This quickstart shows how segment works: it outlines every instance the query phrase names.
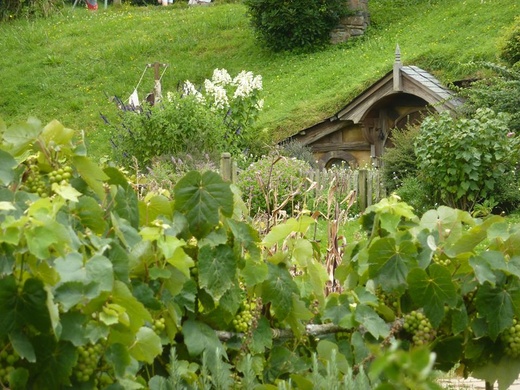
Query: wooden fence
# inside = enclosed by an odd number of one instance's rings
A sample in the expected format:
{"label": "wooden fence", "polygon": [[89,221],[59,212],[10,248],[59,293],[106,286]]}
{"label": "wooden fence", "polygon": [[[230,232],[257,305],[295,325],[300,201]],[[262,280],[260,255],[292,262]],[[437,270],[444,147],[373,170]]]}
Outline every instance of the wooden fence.
{"label": "wooden fence", "polygon": [[[387,195],[382,184],[382,172],[377,169],[358,169],[354,170],[346,169],[338,169],[322,170],[316,169],[308,172],[302,172],[309,180],[312,184],[313,191],[315,191],[315,198],[329,193],[332,187],[338,200],[347,197],[353,191],[355,191],[360,212],[363,211],[369,206],[378,202]],[[222,153],[220,164],[220,171],[223,178],[228,181],[235,182],[237,175],[237,168],[232,158],[230,153]]]}

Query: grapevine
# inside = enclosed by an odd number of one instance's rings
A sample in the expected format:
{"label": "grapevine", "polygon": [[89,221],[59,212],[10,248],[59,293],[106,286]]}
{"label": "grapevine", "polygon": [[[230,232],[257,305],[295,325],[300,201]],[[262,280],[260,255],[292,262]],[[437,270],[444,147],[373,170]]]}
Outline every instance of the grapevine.
{"label": "grapevine", "polygon": [[96,372],[104,351],[104,344],[99,342],[95,344],[88,344],[84,346],[79,346],[77,350],[78,354],[78,358],[76,366],[74,368],[74,375],[75,379],[79,382],[87,382],[91,380]]}

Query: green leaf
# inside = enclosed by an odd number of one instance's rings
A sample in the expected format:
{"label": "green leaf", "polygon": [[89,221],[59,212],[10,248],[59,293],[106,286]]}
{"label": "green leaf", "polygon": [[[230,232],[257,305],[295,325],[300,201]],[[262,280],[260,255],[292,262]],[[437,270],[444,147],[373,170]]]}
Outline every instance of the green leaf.
{"label": "green leaf", "polygon": [[475,305],[478,311],[485,319],[488,325],[489,337],[493,340],[495,340],[501,332],[509,327],[513,324],[514,310],[514,302],[509,291],[504,286],[493,286],[488,283],[486,283],[479,287],[475,296]]}
{"label": "green leaf", "polygon": [[192,320],[188,320],[183,323],[182,332],[184,336],[186,346],[191,357],[192,356],[200,356],[206,350],[212,353],[218,349],[222,352],[220,356],[225,356],[225,351],[214,330],[204,323]]}
{"label": "green leaf", "polygon": [[162,346],[160,337],[149,327],[142,327],[137,331],[135,342],[127,349],[132,357],[139,361],[149,363],[147,364],[152,364],[156,356],[162,352]]}
{"label": "green leaf", "polygon": [[484,380],[490,383],[494,383],[498,380],[498,390],[508,390],[510,387],[518,377],[520,373],[520,359],[513,359],[506,356],[503,356],[500,361],[496,362],[489,360],[482,362],[471,374],[476,378]]}
{"label": "green leaf", "polygon": [[91,197],[87,196],[83,196],[78,199],[78,203],[73,208],[75,215],[79,218],[82,225],[90,229],[94,232],[98,234],[103,234],[107,228],[107,224],[105,220],[106,216],[104,211],[100,205],[98,201]]}
{"label": "green leaf", "polygon": [[194,266],[194,262],[192,258],[185,253],[184,249],[185,243],[184,241],[172,236],[164,236],[164,238],[158,240],[158,246],[162,251],[165,258],[167,262],[176,268],[183,273],[186,277],[190,278],[190,268]]}
{"label": "green leaf", "polygon": [[381,337],[385,337],[389,335],[389,330],[388,326],[385,322],[371,307],[364,305],[357,305],[355,311],[355,320],[365,328],[371,334],[377,339]]}
{"label": "green leaf", "polygon": [[129,249],[133,248],[137,244],[141,241],[141,237],[136,229],[125,219],[121,218],[116,214],[111,213],[111,219],[114,230],[117,236],[125,246]]}
{"label": "green leaf", "polygon": [[220,245],[214,249],[207,245],[200,249],[198,259],[199,281],[200,287],[207,289],[207,291],[213,298],[217,302],[225,292],[235,283],[236,279],[237,262],[233,250],[228,246],[224,245]]}
{"label": "green leaf", "polygon": [[269,247],[281,241],[286,239],[290,234],[295,232],[302,233],[306,233],[308,229],[315,221],[312,217],[307,216],[303,216],[297,219],[295,218],[290,218],[285,222],[277,225],[273,227],[269,233],[265,236],[262,242],[262,245]]}
{"label": "green leaf", "polygon": [[0,336],[5,335],[23,328],[30,325],[40,332],[49,332],[51,329],[51,321],[49,312],[47,306],[47,293],[41,280],[32,278],[25,280],[21,294],[19,295],[16,281],[13,276],[8,276],[0,280],[0,311],[2,314],[0,317]]}
{"label": "green leaf", "polygon": [[457,293],[455,285],[453,284],[451,274],[447,268],[436,264],[431,264],[428,269],[429,273],[420,268],[415,268],[409,273],[408,278],[409,290],[413,300],[416,304],[424,308],[424,312],[434,327],[438,326],[445,314],[444,309],[445,304],[454,307],[457,301]]}
{"label": "green leaf", "polygon": [[18,165],[15,159],[8,153],[0,149],[0,185],[4,185],[6,186],[10,184],[14,177],[14,173],[13,169]]}
{"label": "green leaf", "polygon": [[268,266],[268,277],[262,284],[262,297],[264,304],[271,301],[272,309],[274,310],[276,318],[280,321],[284,320],[292,309],[292,294],[298,294],[297,284],[296,285],[286,267],[282,264],[276,265],[269,263]]}
{"label": "green leaf", "polygon": [[73,162],[76,169],[81,177],[89,186],[99,198],[99,199],[104,200],[106,195],[104,187],[102,183],[110,178],[103,172],[103,171],[100,167],[88,158],[83,156],[73,156]]}
{"label": "green leaf", "polygon": [[344,294],[331,293],[327,296],[327,300],[324,311],[323,316],[323,321],[330,320],[333,324],[339,325],[343,321],[345,317],[351,317],[352,315],[349,305],[348,297]]}
{"label": "green leaf", "polygon": [[29,372],[26,368],[18,367],[9,373],[8,378],[9,385],[11,390],[27,390],[27,384],[29,377]]}
{"label": "green leaf", "polygon": [[124,308],[130,319],[130,330],[137,331],[147,322],[151,322],[152,320],[151,314],[147,311],[143,304],[136,299],[125,284],[119,281],[115,281],[112,296],[112,302]]}
{"label": "green leaf", "polygon": [[68,342],[56,342],[53,336],[39,335],[32,340],[33,345],[37,345],[36,352],[36,359],[38,364],[31,366],[31,375],[34,379],[33,388],[45,390],[52,390],[62,388],[69,383],[69,378],[72,374],[72,370],[77,361],[75,347]]}
{"label": "green leaf", "polygon": [[406,278],[411,267],[416,266],[416,259],[417,251],[415,245],[410,241],[403,241],[398,245],[393,237],[386,237],[373,242],[368,251],[369,257],[368,261],[369,269],[369,276],[380,283],[384,291],[389,291],[403,288],[406,284]]}
{"label": "green leaf", "polygon": [[127,368],[131,363],[131,357],[129,353],[128,349],[125,345],[118,343],[114,343],[109,346],[106,351],[104,356],[106,360],[114,369],[116,377],[120,378],[124,376]]}
{"label": "green leaf", "polygon": [[267,349],[272,347],[272,331],[269,322],[266,318],[262,316],[258,321],[258,325],[253,331],[251,343],[250,347],[252,353],[261,354]]}
{"label": "green leaf", "polygon": [[70,311],[72,312],[62,313],[60,319],[62,327],[62,331],[60,337],[61,340],[65,341],[69,341],[75,346],[84,345],[86,341],[85,326],[87,320],[87,316],[79,312],[75,311]]}
{"label": "green leaf", "polygon": [[69,144],[73,137],[75,132],[72,129],[66,128],[57,120],[51,120],[43,129],[41,133],[41,137],[47,146],[51,144],[64,146]]}
{"label": "green leaf", "polygon": [[339,350],[338,345],[330,341],[326,340],[320,340],[316,348],[319,358],[325,361],[325,364],[335,364],[337,368],[341,373],[346,374],[349,370],[350,366],[346,358]]}
{"label": "green leaf", "polygon": [[230,217],[233,212],[233,195],[231,191],[229,183],[225,182],[216,172],[206,171],[202,175],[197,171],[192,171],[185,175],[176,185],[174,189],[175,210],[177,210],[185,215],[188,221],[191,233],[197,238],[201,238],[208,234],[214,227],[218,225],[220,218],[220,211],[224,215]]}
{"label": "green leaf", "polygon": [[34,348],[28,337],[23,333],[19,331],[15,331],[9,334],[9,338],[15,352],[22,358],[26,360],[31,363],[36,363],[36,357]]}
{"label": "green leaf", "polygon": [[32,146],[43,129],[40,121],[34,118],[29,118],[26,123],[15,124],[6,129],[3,134],[3,138],[6,144],[8,144],[9,150],[12,155],[16,157]]}
{"label": "green leaf", "polygon": [[50,252],[50,248],[55,248],[57,249],[67,244],[69,240],[69,236],[67,231],[64,226],[54,221],[49,221],[45,224],[40,226],[33,226],[24,230],[24,232],[27,242],[27,246],[30,252],[35,255],[39,259],[47,259],[51,257]]}
{"label": "green leaf", "polygon": [[146,197],[144,201],[139,201],[139,205],[140,223],[141,226],[149,224],[155,220],[160,216],[164,216],[171,217],[172,213],[172,208],[170,200],[162,195],[155,195],[150,197]]}

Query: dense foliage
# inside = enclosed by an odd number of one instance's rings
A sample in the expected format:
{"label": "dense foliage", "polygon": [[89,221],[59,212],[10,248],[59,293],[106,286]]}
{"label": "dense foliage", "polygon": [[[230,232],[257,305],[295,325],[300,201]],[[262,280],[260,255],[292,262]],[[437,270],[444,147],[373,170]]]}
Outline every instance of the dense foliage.
{"label": "dense foliage", "polygon": [[473,118],[454,118],[448,113],[443,113],[436,117],[429,117],[424,120],[415,142],[416,154],[421,177],[434,191],[432,195],[442,203],[447,205],[465,210],[472,210],[475,205],[486,200],[493,202],[500,181],[509,175],[514,174],[513,170],[519,160],[519,139],[517,135],[509,130],[507,115],[502,113],[495,114],[491,109],[478,109]]}
{"label": "dense foliage", "polygon": [[215,69],[212,78],[204,81],[204,88],[197,89],[191,82],[186,81],[179,93],[168,92],[163,100],[152,106],[146,103],[137,106],[120,103],[121,109],[121,123],[111,126],[115,160],[127,168],[136,165],[142,168],[151,165],[153,159],[163,157],[184,157],[189,154],[199,157],[208,154],[213,157],[223,151],[238,153],[246,150],[248,145],[258,145],[261,141],[261,137],[256,136],[256,142],[252,140],[253,136],[249,132],[263,106],[263,102],[261,98],[262,78],[244,70],[232,79],[225,69]]}
{"label": "dense foliage", "polygon": [[18,0],[3,0],[0,3],[0,21],[11,20],[24,17],[26,18],[47,17],[58,12],[63,8],[64,2],[63,0],[26,0],[22,1]]}
{"label": "dense foliage", "polygon": [[515,21],[507,31],[504,37],[504,41],[500,49],[500,58],[508,65],[512,67],[520,61],[520,17],[516,16]]}
{"label": "dense foliage", "polygon": [[263,238],[244,220],[244,206],[233,187],[213,172],[190,172],[174,186],[173,200],[153,192],[138,196],[119,169],[98,166],[88,158],[82,141],[73,141],[73,131],[54,121],[43,127],[34,119],[24,124],[0,127],[2,142],[0,152],[0,310],[0,344],[1,384],[12,389],[37,388],[178,389],[280,388],[325,389],[334,386],[350,389],[438,389],[432,369],[448,370],[459,364],[468,373],[505,388],[520,374],[516,325],[520,317],[519,226],[510,226],[500,217],[475,220],[468,213],[443,206],[418,218],[409,206],[392,197],[368,208],[361,222],[370,235],[347,245],[326,268],[316,244],[307,237],[316,220],[304,215],[275,226]]}
{"label": "dense foliage", "polygon": [[330,33],[338,24],[341,17],[347,14],[348,10],[343,0],[304,0],[288,1],[266,0],[245,0],[251,23],[259,39],[267,46],[276,51],[299,49],[310,50],[327,42],[330,38]]}

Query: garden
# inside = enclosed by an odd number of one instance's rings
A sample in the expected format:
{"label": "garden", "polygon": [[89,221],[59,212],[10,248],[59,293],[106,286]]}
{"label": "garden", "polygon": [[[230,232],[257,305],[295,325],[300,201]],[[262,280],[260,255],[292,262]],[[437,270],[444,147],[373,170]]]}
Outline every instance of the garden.
{"label": "garden", "polygon": [[[287,97],[269,88],[277,78],[256,69],[214,67],[185,78],[153,105],[118,105],[118,99],[104,102],[98,124],[83,131],[58,120],[20,119],[8,103],[0,104],[0,265],[0,389],[442,389],[440,380],[450,373],[477,378],[506,390],[520,375],[520,184],[517,170],[520,159],[520,68],[520,20],[516,17],[502,33],[494,60],[468,62],[455,71],[479,76],[457,94],[466,101],[460,111],[429,116],[421,124],[394,133],[394,147],[384,154],[379,186],[388,195],[361,208],[357,189],[358,171],[345,166],[317,169],[312,151],[298,144],[277,145],[275,133],[264,129],[284,110],[277,104]],[[374,35],[332,50],[318,33],[315,40],[303,41],[305,48],[285,48],[299,39],[262,49],[273,61],[313,57],[377,44]],[[274,3],[263,0],[248,0],[243,4],[214,4],[217,13],[237,6],[263,13]],[[403,1],[393,7],[421,9],[449,6],[450,1]],[[13,21],[5,28],[12,43],[14,28],[38,29],[34,21]],[[393,2],[374,1],[376,29],[383,29],[384,18],[376,12]],[[46,57],[49,73],[63,61],[58,57]],[[334,11],[338,3],[331,0],[322,3],[322,9]],[[289,132],[301,110],[284,124]],[[123,18],[133,17],[132,8],[123,8]],[[61,17],[38,13],[37,20]],[[232,156],[229,174],[223,156]],[[184,13],[181,3],[170,8]],[[278,97],[276,109],[268,100]],[[259,42],[267,38],[257,31]],[[324,21],[336,20],[327,13]]]}

